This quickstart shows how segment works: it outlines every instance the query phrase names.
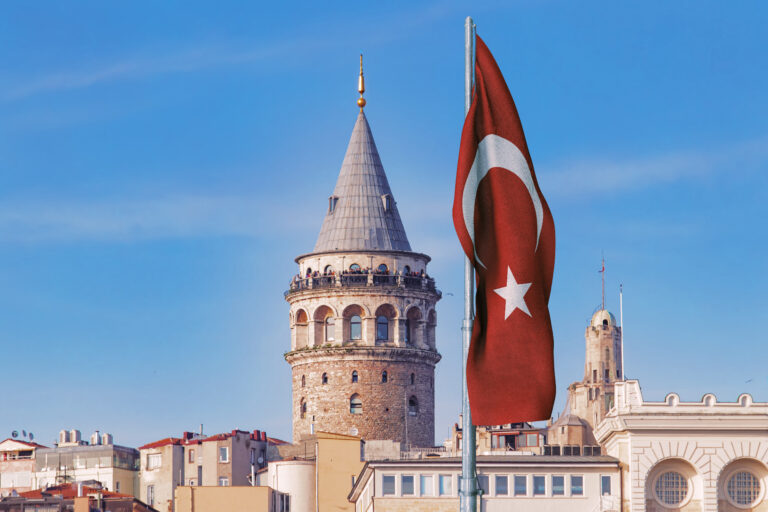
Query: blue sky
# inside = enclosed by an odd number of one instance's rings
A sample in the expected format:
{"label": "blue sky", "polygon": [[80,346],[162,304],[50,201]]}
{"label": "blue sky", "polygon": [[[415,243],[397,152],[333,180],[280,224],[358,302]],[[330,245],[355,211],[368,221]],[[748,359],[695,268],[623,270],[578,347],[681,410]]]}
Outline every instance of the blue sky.
{"label": "blue sky", "polygon": [[438,308],[437,443],[446,437],[459,412],[462,255],[449,218],[463,108],[463,19],[470,14],[500,64],[521,114],[539,179],[555,218],[558,248],[550,309],[555,331],[558,395],[554,415],[563,408],[566,385],[583,377],[584,329],[600,298],[600,255],[606,253],[608,308],[618,310],[618,285],[625,284],[626,375],[640,380],[646,399],[660,400],[672,390],[691,401],[710,391],[727,402],[748,391],[758,401],[768,401],[766,265],[768,204],[768,74],[764,23],[768,10],[762,2],[460,2],[321,5],[312,2],[262,5],[246,2],[79,2],[5,2],[0,10],[0,345],[2,349],[0,439],[15,429],[28,429],[49,445],[60,428],[110,431],[118,443],[135,446],[205,424],[206,432],[256,428],[290,439],[290,372],[281,355],[289,348],[288,307],[281,296],[296,269],[293,257],[311,251],[354,123],[358,53],[366,54],[367,115],[413,249],[433,255],[430,271],[445,294]]}

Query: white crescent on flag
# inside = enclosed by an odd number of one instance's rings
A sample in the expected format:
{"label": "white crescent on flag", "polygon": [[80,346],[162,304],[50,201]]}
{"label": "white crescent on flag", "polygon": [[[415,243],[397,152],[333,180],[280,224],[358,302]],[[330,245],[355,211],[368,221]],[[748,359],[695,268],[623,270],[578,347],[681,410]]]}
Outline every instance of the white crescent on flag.
{"label": "white crescent on flag", "polygon": [[526,187],[531,197],[536,215],[537,231],[536,248],[537,248],[542,227],[543,217],[543,209],[541,200],[534,185],[533,178],[526,158],[515,144],[504,138],[494,134],[488,134],[478,145],[476,155],[464,185],[462,197],[462,208],[465,225],[471,239],[476,260],[481,266],[486,267],[478,257],[475,245],[474,220],[474,212],[477,193],[480,182],[492,168],[502,168],[518,176]]}

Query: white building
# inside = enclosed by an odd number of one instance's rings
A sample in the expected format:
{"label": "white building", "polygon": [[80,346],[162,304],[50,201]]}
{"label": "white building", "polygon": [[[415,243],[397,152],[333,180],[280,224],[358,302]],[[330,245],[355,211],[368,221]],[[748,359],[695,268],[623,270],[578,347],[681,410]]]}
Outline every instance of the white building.
{"label": "white building", "polygon": [[[483,492],[480,501],[480,511],[499,512],[513,510],[545,512],[578,512],[619,511],[620,495],[620,472],[618,459],[606,456],[479,456],[477,461],[478,483]],[[458,509],[458,493],[462,459],[455,457],[438,457],[415,460],[370,461],[366,463],[349,496],[350,501],[354,502],[356,512],[380,512],[421,510],[453,512]]]}
{"label": "white building", "polygon": [[741,394],[736,402],[718,402],[713,394],[705,394],[700,402],[681,402],[677,394],[670,393],[663,402],[645,402],[637,379],[615,383],[615,405],[595,430],[595,437],[604,448],[604,452],[621,460],[624,510],[634,512],[646,511],[725,512],[768,511],[768,403],[754,403],[750,394]]}

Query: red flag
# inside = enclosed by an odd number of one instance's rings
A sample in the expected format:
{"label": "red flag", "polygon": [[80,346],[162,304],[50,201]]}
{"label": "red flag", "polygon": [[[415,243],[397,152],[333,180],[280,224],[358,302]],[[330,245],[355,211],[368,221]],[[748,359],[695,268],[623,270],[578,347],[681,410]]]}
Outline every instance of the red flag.
{"label": "red flag", "polygon": [[453,221],[463,249],[473,263],[477,278],[476,314],[467,366],[468,390],[473,423],[481,426],[548,419],[551,415],[555,394],[552,329],[548,308],[555,260],[555,231],[551,213],[538,185],[519,116],[510,93],[495,60],[482,40],[477,36],[474,96],[463,127],[459,155],[453,211]]}

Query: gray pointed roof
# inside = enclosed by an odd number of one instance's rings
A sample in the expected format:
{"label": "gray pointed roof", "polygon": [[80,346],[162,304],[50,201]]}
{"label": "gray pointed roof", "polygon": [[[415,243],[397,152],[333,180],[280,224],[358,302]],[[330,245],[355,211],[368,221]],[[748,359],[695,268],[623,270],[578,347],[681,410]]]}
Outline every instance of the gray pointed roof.
{"label": "gray pointed roof", "polygon": [[[313,252],[337,251],[378,250],[412,251],[410,246],[382,165],[367,119],[361,109],[356,121],[334,190]],[[389,208],[387,208],[387,198],[389,198]]]}

